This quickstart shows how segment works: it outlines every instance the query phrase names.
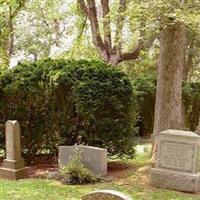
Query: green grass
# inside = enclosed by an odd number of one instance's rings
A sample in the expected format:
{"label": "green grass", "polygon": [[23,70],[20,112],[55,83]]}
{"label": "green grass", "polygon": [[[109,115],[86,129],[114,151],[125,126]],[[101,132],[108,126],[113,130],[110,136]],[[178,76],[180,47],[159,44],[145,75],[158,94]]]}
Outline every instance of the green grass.
{"label": "green grass", "polygon": [[200,194],[190,194],[161,189],[157,189],[150,186],[148,182],[148,172],[139,172],[138,168],[142,167],[150,163],[148,153],[143,153],[136,156],[135,160],[123,161],[128,164],[133,166],[133,168],[127,171],[120,177],[111,182],[107,182],[90,185],[76,186],[61,185],[59,182],[39,179],[26,179],[18,181],[8,181],[0,179],[0,200],[64,200],[80,200],[83,195],[88,193],[88,192],[100,189],[112,189],[117,190],[129,195],[134,199],[141,200],[200,200]]}

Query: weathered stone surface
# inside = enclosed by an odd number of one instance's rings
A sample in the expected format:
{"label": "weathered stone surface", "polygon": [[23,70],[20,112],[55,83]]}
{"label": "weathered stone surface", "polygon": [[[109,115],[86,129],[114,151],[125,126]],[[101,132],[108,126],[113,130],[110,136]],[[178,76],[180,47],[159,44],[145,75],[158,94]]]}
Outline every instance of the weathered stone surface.
{"label": "weathered stone surface", "polygon": [[183,191],[194,192],[194,193],[199,191],[199,184],[200,177],[198,173],[199,167],[199,159],[198,152],[200,144],[200,137],[194,133],[189,131],[171,130],[167,130],[159,133],[158,146],[158,157],[156,167],[151,170],[151,182],[153,186],[178,190]]}
{"label": "weathered stone surface", "polygon": [[200,136],[192,132],[189,131],[171,130],[172,129],[161,132],[159,135],[158,154],[158,158],[156,166],[159,168],[163,168],[180,171],[195,173],[197,172],[198,160],[198,149],[200,145]]}
{"label": "weathered stone surface", "polygon": [[27,171],[25,167],[24,166],[24,161],[21,157],[21,138],[20,125],[17,121],[13,121],[9,120],[6,124],[6,158],[3,162],[3,166],[0,169],[0,177],[5,178],[11,180],[17,180],[23,178],[25,178],[27,175]]}
{"label": "weathered stone surface", "polygon": [[16,170],[11,169],[3,167],[1,168],[0,169],[0,177],[5,179],[12,180],[18,180],[24,178],[28,177],[27,176],[27,168],[24,168]]}
{"label": "weathered stone surface", "polygon": [[124,195],[123,193],[111,190],[99,190],[101,191],[93,192],[92,193],[85,195],[87,196],[82,197],[82,200],[131,200],[133,199],[129,197]]}
{"label": "weathered stone surface", "polygon": [[61,174],[57,171],[52,171],[54,172],[48,172],[47,177],[47,179],[58,180],[61,178],[60,175]]}
{"label": "weathered stone surface", "polygon": [[195,145],[191,144],[179,143],[176,141],[175,142],[169,141],[161,141],[160,146],[159,162],[158,167],[160,167],[177,170],[179,171],[194,172],[196,171],[195,166]]}
{"label": "weathered stone surface", "polygon": [[6,122],[6,156],[7,160],[20,160],[21,158],[21,139],[20,126],[18,122],[19,121],[14,120],[12,121],[10,120]]}
{"label": "weathered stone surface", "polygon": [[96,174],[106,176],[107,174],[107,150],[105,149],[89,146],[85,146],[79,145],[81,146],[60,146],[59,149],[59,166],[61,167],[66,166],[73,157],[75,153],[77,150],[80,151],[81,155],[80,157],[81,161],[85,166]]}
{"label": "weathered stone surface", "polygon": [[199,191],[199,182],[200,178],[198,174],[181,172],[173,171],[162,169],[157,169],[155,168],[151,170],[151,176],[150,181],[151,179],[151,184],[156,187],[163,188],[172,189],[180,191],[189,192],[195,193]]}

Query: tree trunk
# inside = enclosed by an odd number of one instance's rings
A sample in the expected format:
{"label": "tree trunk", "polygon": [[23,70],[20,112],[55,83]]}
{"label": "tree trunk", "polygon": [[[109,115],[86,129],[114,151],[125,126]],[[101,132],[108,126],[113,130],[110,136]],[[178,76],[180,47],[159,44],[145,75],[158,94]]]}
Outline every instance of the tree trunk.
{"label": "tree trunk", "polygon": [[156,99],[155,110],[154,123],[153,140],[154,138],[153,145],[153,152],[152,159],[155,160],[157,151],[157,137],[160,132],[167,129],[180,129],[183,127],[182,106],[182,91],[183,71],[184,67],[185,45],[185,27],[182,23],[177,23],[173,25],[169,25],[161,32],[160,49],[160,53],[158,66],[157,73],[157,84]]}
{"label": "tree trunk", "polygon": [[200,116],[199,118],[199,123],[195,131],[199,136],[200,134]]}
{"label": "tree trunk", "polygon": [[12,7],[9,7],[9,19],[8,23],[9,33],[8,49],[9,61],[13,53],[14,49],[14,29],[12,15]]}
{"label": "tree trunk", "polygon": [[188,53],[187,58],[185,64],[184,75],[183,79],[185,80],[183,81],[190,81],[191,79],[191,71],[193,67],[194,51],[194,43],[195,39],[193,38],[192,38],[188,46]]}

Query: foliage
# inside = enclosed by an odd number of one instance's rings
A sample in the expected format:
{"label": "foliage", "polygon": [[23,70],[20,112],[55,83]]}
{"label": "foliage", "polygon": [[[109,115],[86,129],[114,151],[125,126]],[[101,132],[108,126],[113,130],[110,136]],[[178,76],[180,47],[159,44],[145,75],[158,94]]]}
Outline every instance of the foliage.
{"label": "foliage", "polygon": [[50,150],[50,153],[56,153],[56,148],[59,144],[70,145],[82,143],[107,148],[110,154],[116,154],[121,157],[123,154],[134,155],[134,142],[136,113],[135,98],[130,81],[124,73],[116,69],[113,69],[102,63],[97,61],[55,60],[47,59],[32,63],[22,63],[10,70],[5,71],[1,76],[1,84],[4,94],[1,111],[4,115],[4,122],[9,119],[17,119],[20,123],[22,127],[23,141],[23,145],[29,158],[44,149]]}
{"label": "foliage", "polygon": [[[153,129],[154,113],[155,102],[156,90],[156,76],[153,74],[143,74],[145,75],[139,77],[133,81],[133,85],[134,91],[136,91],[137,96],[138,112],[138,116],[137,125],[139,128],[139,135],[142,136],[150,135],[151,134]],[[185,106],[185,113],[186,127],[193,131],[195,130],[198,124],[198,122],[200,114],[200,82],[194,82],[190,81],[192,82],[186,82],[183,87],[183,102]]]}
{"label": "foliage", "polygon": [[68,32],[70,32],[70,24],[69,20],[65,20],[66,17],[69,17],[67,11],[67,7],[68,6],[64,7],[65,4],[63,0],[46,0],[42,1],[37,0],[33,1],[27,1],[26,6],[17,18],[16,23],[15,38],[16,36],[15,48],[18,53],[23,52],[24,57],[31,59],[35,61],[41,58],[49,57],[52,53],[53,48],[55,53],[60,48],[65,48],[62,46],[63,40],[67,39],[63,36]]}
{"label": "foliage", "polygon": [[149,135],[153,132],[154,112],[155,105],[156,85],[156,79],[155,75],[151,74],[149,75],[145,74],[145,75],[139,77],[135,80],[133,82],[133,86],[135,91],[137,91],[137,95],[138,109],[139,110],[138,117],[137,125],[139,128],[139,134],[140,136]]}
{"label": "foliage", "polygon": [[85,167],[83,163],[82,164],[80,160],[81,152],[77,150],[76,151],[73,157],[67,165],[61,170],[61,174],[64,179],[67,180],[67,183],[72,184],[78,184],[93,183],[97,182],[100,180],[100,176],[95,175],[95,174]]}
{"label": "foliage", "polygon": [[200,7],[199,2],[199,0],[178,1],[170,0],[166,2],[165,0],[150,0],[146,1],[131,1],[129,7],[129,11],[128,15],[136,19],[141,19],[146,18],[149,22],[149,26],[146,27],[150,28],[157,27],[159,32],[159,27],[165,28],[164,27],[170,24],[176,23],[178,21],[183,23],[187,25],[190,30],[197,31],[199,28],[199,20],[200,16],[198,11]]}
{"label": "foliage", "polygon": [[9,52],[11,44],[12,30],[13,32],[12,27],[13,21],[16,17],[19,11],[23,8],[25,1],[26,0],[0,0],[0,67],[2,68],[6,67],[9,63]]}
{"label": "foliage", "polygon": [[200,82],[191,82],[189,83],[184,85],[183,90],[184,103],[186,107],[186,120],[187,126],[189,126],[192,131],[195,131],[198,125],[200,113]]}

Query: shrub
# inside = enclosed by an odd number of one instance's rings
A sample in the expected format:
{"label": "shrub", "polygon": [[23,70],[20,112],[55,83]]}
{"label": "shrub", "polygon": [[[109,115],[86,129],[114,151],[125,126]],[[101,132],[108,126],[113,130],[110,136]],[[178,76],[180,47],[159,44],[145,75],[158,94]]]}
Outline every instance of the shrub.
{"label": "shrub", "polygon": [[107,148],[110,154],[116,154],[120,156],[127,154],[133,157],[134,153],[134,143],[136,114],[135,97],[130,81],[124,73],[105,64],[97,61],[75,60],[56,60],[49,59],[31,63],[22,63],[12,69],[6,71],[0,75],[0,88],[3,92],[3,95],[0,112],[4,114],[4,122],[9,119],[17,119],[20,123],[22,127],[22,141],[26,156],[30,159],[39,152],[43,152],[56,153],[58,145],[72,145],[81,143]]}

